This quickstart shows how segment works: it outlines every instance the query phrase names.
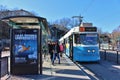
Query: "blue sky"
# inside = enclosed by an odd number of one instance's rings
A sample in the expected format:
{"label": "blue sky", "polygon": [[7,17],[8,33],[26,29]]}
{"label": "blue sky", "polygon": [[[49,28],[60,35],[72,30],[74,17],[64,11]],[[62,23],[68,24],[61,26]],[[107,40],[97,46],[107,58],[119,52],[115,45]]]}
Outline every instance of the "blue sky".
{"label": "blue sky", "polygon": [[44,17],[50,22],[60,19],[65,18],[72,18],[70,17],[75,16],[82,15],[84,17],[83,20],[83,22],[92,22],[94,26],[96,26],[102,29],[102,31],[107,32],[111,32],[115,29],[120,25],[120,0],[0,0],[0,5],[6,6],[9,9],[15,9],[15,8],[19,9],[23,9],[29,11],[33,11],[39,15],[39,16]]}

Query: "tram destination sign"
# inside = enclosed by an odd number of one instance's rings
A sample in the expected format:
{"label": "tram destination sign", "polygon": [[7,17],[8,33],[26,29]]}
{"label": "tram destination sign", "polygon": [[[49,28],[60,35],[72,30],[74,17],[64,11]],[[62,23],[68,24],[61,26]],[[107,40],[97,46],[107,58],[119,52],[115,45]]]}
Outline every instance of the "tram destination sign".
{"label": "tram destination sign", "polygon": [[90,32],[96,32],[97,30],[97,28],[95,27],[85,27],[85,31]]}
{"label": "tram destination sign", "polygon": [[80,29],[80,32],[97,32],[97,28],[95,27],[80,27],[79,31]]}

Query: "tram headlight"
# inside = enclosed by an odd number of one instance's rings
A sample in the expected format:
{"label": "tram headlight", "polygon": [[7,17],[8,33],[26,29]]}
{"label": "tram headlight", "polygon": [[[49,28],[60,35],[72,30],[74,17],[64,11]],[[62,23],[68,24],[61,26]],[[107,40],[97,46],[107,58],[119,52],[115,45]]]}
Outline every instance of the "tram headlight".
{"label": "tram headlight", "polygon": [[92,50],[92,52],[95,52],[95,50]]}
{"label": "tram headlight", "polygon": [[90,50],[86,50],[89,52],[90,52]]}

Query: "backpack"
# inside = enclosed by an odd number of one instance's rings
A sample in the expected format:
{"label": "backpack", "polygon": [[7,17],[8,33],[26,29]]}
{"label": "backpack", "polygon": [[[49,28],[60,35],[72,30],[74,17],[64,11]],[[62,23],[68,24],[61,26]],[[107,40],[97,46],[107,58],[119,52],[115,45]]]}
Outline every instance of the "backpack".
{"label": "backpack", "polygon": [[63,45],[60,45],[60,51],[63,51]]}

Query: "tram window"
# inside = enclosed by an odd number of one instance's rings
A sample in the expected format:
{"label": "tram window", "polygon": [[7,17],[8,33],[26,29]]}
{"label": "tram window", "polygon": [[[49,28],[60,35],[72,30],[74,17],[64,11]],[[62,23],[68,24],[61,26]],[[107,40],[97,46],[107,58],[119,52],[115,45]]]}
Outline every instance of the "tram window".
{"label": "tram window", "polygon": [[75,36],[75,40],[74,40],[76,44],[80,44],[80,37],[79,36],[81,35],[78,34],[73,35]]}
{"label": "tram window", "polygon": [[97,34],[81,34],[80,37],[81,44],[86,45],[94,45],[98,43],[98,38]]}

